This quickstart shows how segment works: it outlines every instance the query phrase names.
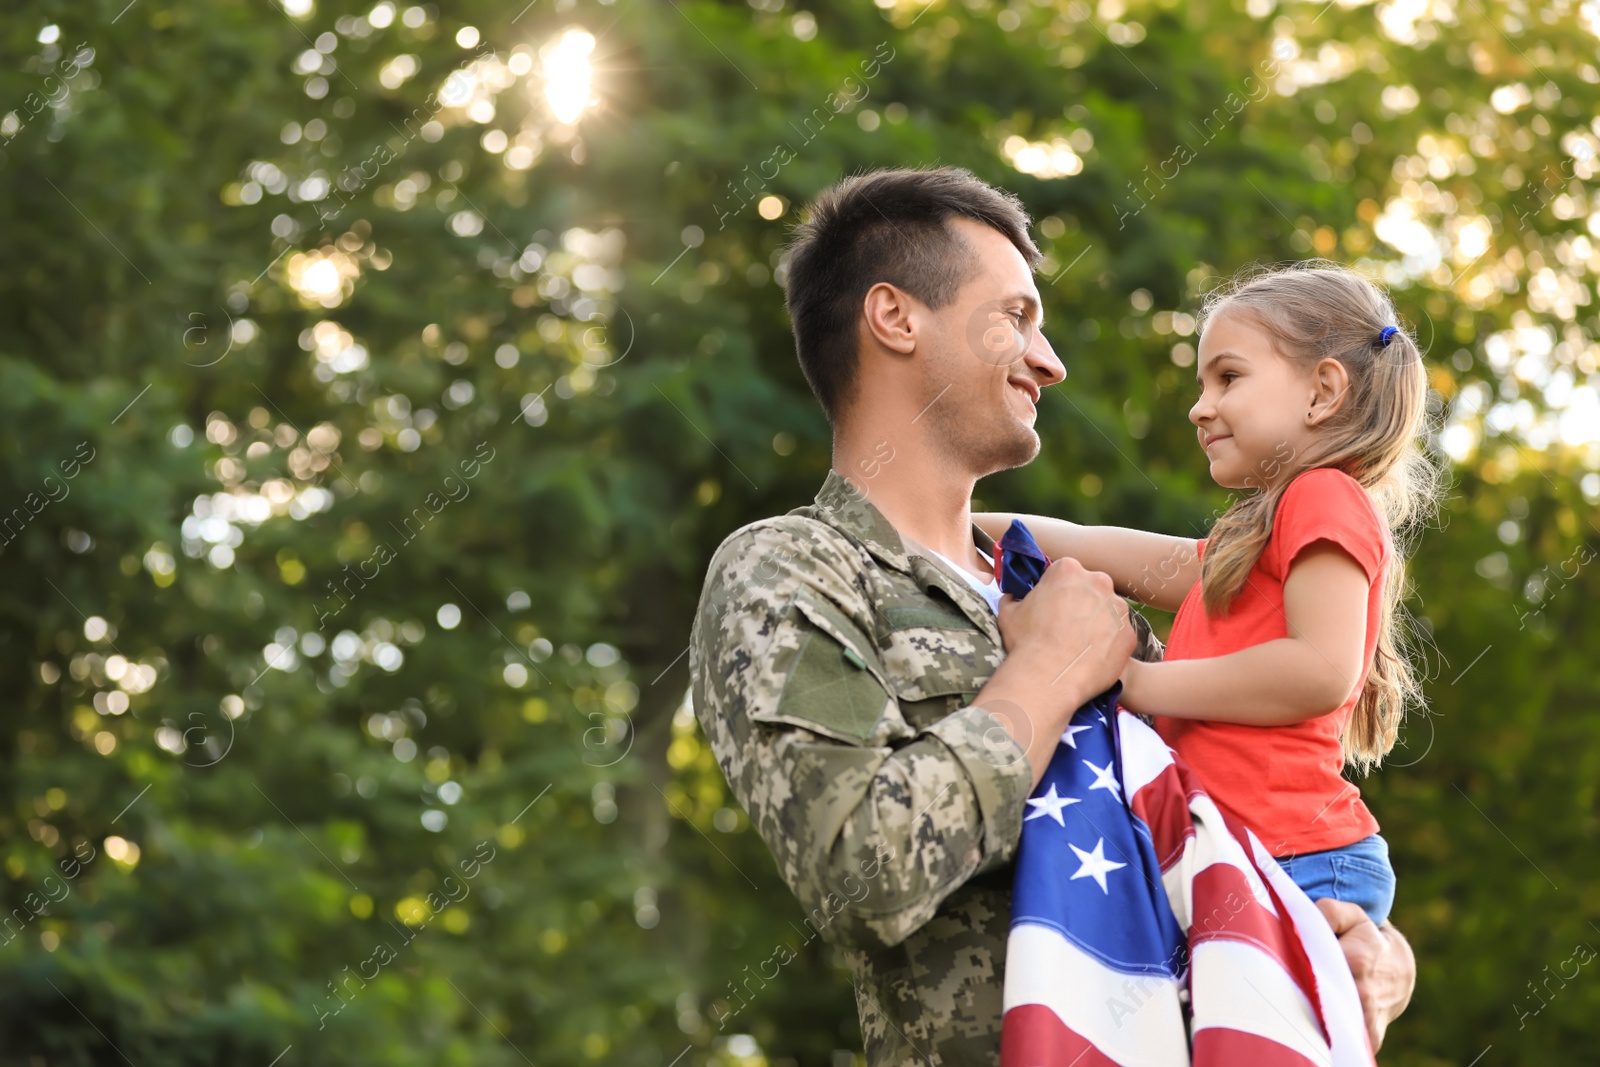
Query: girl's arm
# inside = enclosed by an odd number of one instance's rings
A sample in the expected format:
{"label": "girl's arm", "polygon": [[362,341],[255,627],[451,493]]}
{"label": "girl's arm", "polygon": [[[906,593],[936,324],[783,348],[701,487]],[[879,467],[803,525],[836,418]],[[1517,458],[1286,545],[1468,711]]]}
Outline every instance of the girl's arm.
{"label": "girl's arm", "polygon": [[1131,710],[1164,716],[1264,726],[1294,724],[1336,710],[1362,684],[1369,584],[1365,571],[1344,549],[1326,540],[1309,546],[1293,563],[1283,590],[1288,636],[1218,657],[1158,663],[1128,662],[1121,703]]}
{"label": "girl's arm", "polygon": [[1134,529],[1108,526],[1086,526],[1051,517],[1009,513],[975,513],[971,519],[997,541],[1016,518],[1022,520],[1050,559],[1067,556],[1077,559],[1087,569],[1101,571],[1111,576],[1119,594],[1167,611],[1176,611],[1201,574],[1195,540]]}

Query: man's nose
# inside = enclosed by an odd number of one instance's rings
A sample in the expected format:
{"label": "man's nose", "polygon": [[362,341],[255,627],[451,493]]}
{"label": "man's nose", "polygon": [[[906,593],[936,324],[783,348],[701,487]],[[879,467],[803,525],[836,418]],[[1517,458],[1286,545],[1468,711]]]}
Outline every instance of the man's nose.
{"label": "man's nose", "polygon": [[1066,376],[1065,368],[1042,331],[1036,331],[1024,358],[1025,363],[1035,374],[1040,381],[1041,387],[1047,387],[1063,380]]}

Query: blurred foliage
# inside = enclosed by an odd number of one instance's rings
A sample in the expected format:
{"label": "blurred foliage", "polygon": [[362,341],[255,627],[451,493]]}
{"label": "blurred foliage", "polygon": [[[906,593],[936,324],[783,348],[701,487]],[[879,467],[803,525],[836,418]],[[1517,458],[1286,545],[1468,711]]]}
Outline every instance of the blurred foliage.
{"label": "blurred foliage", "polygon": [[8,722],[0,732],[1,1056],[7,1064],[849,1063],[860,1042],[848,980],[828,946],[803,941],[796,908],[698,736],[684,703],[688,627],[709,553],[736,526],[810,501],[829,464],[828,430],[795,365],[782,307],[780,247],[803,202],[845,173],[882,165],[957,163],[1022,194],[1039,223],[1048,327],[1070,379],[1043,402],[1041,459],[980,485],[981,504],[1198,534],[1225,497],[1209,483],[1190,429],[1193,313],[1207,284],[1247,263],[1329,254],[1384,276],[1425,346],[1456,484],[1414,567],[1432,705],[1367,789],[1401,875],[1395,916],[1421,961],[1416,1001],[1390,1033],[1387,1064],[1580,1061],[1600,980],[1573,959],[1600,942],[1595,807],[1600,758],[1594,647],[1600,406],[1597,402],[1595,20],[1593,5],[1032,2],[543,0],[414,7],[286,0],[17,2],[0,28],[0,569],[0,664]]}

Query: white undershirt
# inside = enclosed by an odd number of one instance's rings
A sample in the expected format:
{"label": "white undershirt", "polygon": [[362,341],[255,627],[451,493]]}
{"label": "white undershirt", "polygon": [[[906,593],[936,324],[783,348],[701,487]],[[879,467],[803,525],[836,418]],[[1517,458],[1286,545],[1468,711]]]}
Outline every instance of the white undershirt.
{"label": "white undershirt", "polygon": [[[998,614],[1001,592],[998,584],[992,577],[986,582],[981,582],[966,569],[960,566],[947,557],[929,548],[929,552],[945,562],[971,585],[986,601],[994,612]],[[978,549],[979,554],[985,558],[992,568],[992,557],[988,556]]]}

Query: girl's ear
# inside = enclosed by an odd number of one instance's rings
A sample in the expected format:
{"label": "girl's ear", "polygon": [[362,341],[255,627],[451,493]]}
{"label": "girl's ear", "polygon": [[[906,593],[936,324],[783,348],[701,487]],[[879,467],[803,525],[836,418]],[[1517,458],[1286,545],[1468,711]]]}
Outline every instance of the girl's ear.
{"label": "girl's ear", "polygon": [[1330,357],[1320,361],[1312,372],[1312,394],[1307,417],[1307,425],[1318,425],[1331,417],[1341,409],[1350,385],[1348,373],[1342,362]]}

